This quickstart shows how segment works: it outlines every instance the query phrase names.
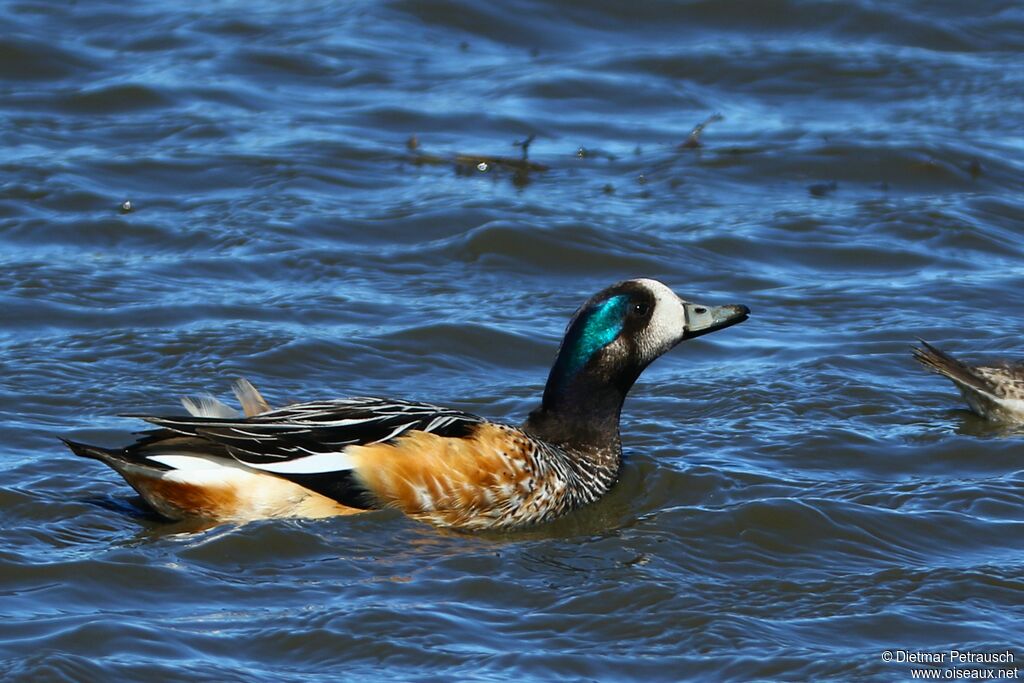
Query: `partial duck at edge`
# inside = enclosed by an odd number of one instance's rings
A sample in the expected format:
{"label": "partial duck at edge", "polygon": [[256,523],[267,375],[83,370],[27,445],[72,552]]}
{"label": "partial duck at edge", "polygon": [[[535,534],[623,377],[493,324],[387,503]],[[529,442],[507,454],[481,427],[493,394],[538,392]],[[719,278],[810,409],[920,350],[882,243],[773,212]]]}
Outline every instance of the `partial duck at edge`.
{"label": "partial duck at edge", "polygon": [[992,421],[1011,423],[1024,423],[1024,363],[1001,362],[983,365],[971,365],[963,362],[923,340],[919,340],[922,346],[912,348],[913,357],[930,370],[951,380],[958,389],[973,412]]}

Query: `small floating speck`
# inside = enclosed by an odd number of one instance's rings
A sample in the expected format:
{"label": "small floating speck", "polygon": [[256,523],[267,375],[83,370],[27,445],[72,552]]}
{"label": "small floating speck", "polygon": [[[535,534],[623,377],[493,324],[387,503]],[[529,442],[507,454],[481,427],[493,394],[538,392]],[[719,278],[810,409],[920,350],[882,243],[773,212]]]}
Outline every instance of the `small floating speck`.
{"label": "small floating speck", "polygon": [[119,209],[123,213],[128,213],[133,211],[133,203],[129,200],[124,200],[120,205]]}
{"label": "small floating speck", "polygon": [[581,146],[575,152],[576,157],[581,159],[592,158],[603,158],[609,161],[614,161],[618,158],[616,155],[604,149],[588,148]]}
{"label": "small floating speck", "polygon": [[479,172],[485,172],[489,170],[489,166],[487,162],[479,162],[476,167]]}

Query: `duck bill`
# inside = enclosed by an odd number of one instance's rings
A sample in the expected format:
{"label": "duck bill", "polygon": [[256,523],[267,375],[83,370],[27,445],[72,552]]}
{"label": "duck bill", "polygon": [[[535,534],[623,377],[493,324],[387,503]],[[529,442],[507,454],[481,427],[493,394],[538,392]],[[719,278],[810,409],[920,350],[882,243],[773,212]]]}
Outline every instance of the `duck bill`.
{"label": "duck bill", "polygon": [[749,316],[750,310],[746,305],[704,306],[690,302],[684,302],[683,306],[686,314],[686,327],[683,339],[689,339],[720,330],[745,321]]}

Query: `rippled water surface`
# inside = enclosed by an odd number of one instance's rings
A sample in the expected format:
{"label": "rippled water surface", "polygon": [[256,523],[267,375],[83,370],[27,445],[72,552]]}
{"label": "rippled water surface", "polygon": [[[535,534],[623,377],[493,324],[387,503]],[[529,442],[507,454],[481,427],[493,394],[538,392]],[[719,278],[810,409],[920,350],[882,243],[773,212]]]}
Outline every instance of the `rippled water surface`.
{"label": "rippled water surface", "polygon": [[[10,681],[661,680],[910,680],[912,666],[881,661],[883,650],[1024,652],[1024,434],[994,428],[966,412],[952,385],[917,368],[907,351],[918,336],[972,360],[1024,354],[1024,187],[1024,12],[1018,2],[629,2],[465,1],[129,3],[13,0],[0,4],[0,407],[4,465],[0,488],[0,673]],[[586,297],[614,280],[653,276],[698,301],[747,303],[754,315],[740,327],[684,344],[648,370],[627,401],[623,424],[627,461],[622,481],[604,501],[547,527],[501,536],[436,531],[391,512],[322,521],[272,521],[200,530],[147,517],[117,474],[64,451],[55,434],[117,445],[139,426],[120,412],[178,410],[179,395],[227,391],[231,378],[246,375],[275,403],[356,394],[393,396],[448,404],[501,420],[520,421],[536,402],[567,318]],[[703,120],[699,145],[685,143]]]}

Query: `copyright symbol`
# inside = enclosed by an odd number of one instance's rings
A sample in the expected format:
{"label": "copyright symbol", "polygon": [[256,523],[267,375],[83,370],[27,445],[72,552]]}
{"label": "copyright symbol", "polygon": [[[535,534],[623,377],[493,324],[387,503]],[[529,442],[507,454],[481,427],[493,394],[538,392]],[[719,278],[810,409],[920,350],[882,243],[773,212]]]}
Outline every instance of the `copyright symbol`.
{"label": "copyright symbol", "polygon": [[892,661],[893,657],[892,652],[887,650],[882,653],[881,657],[882,661],[887,663]]}

